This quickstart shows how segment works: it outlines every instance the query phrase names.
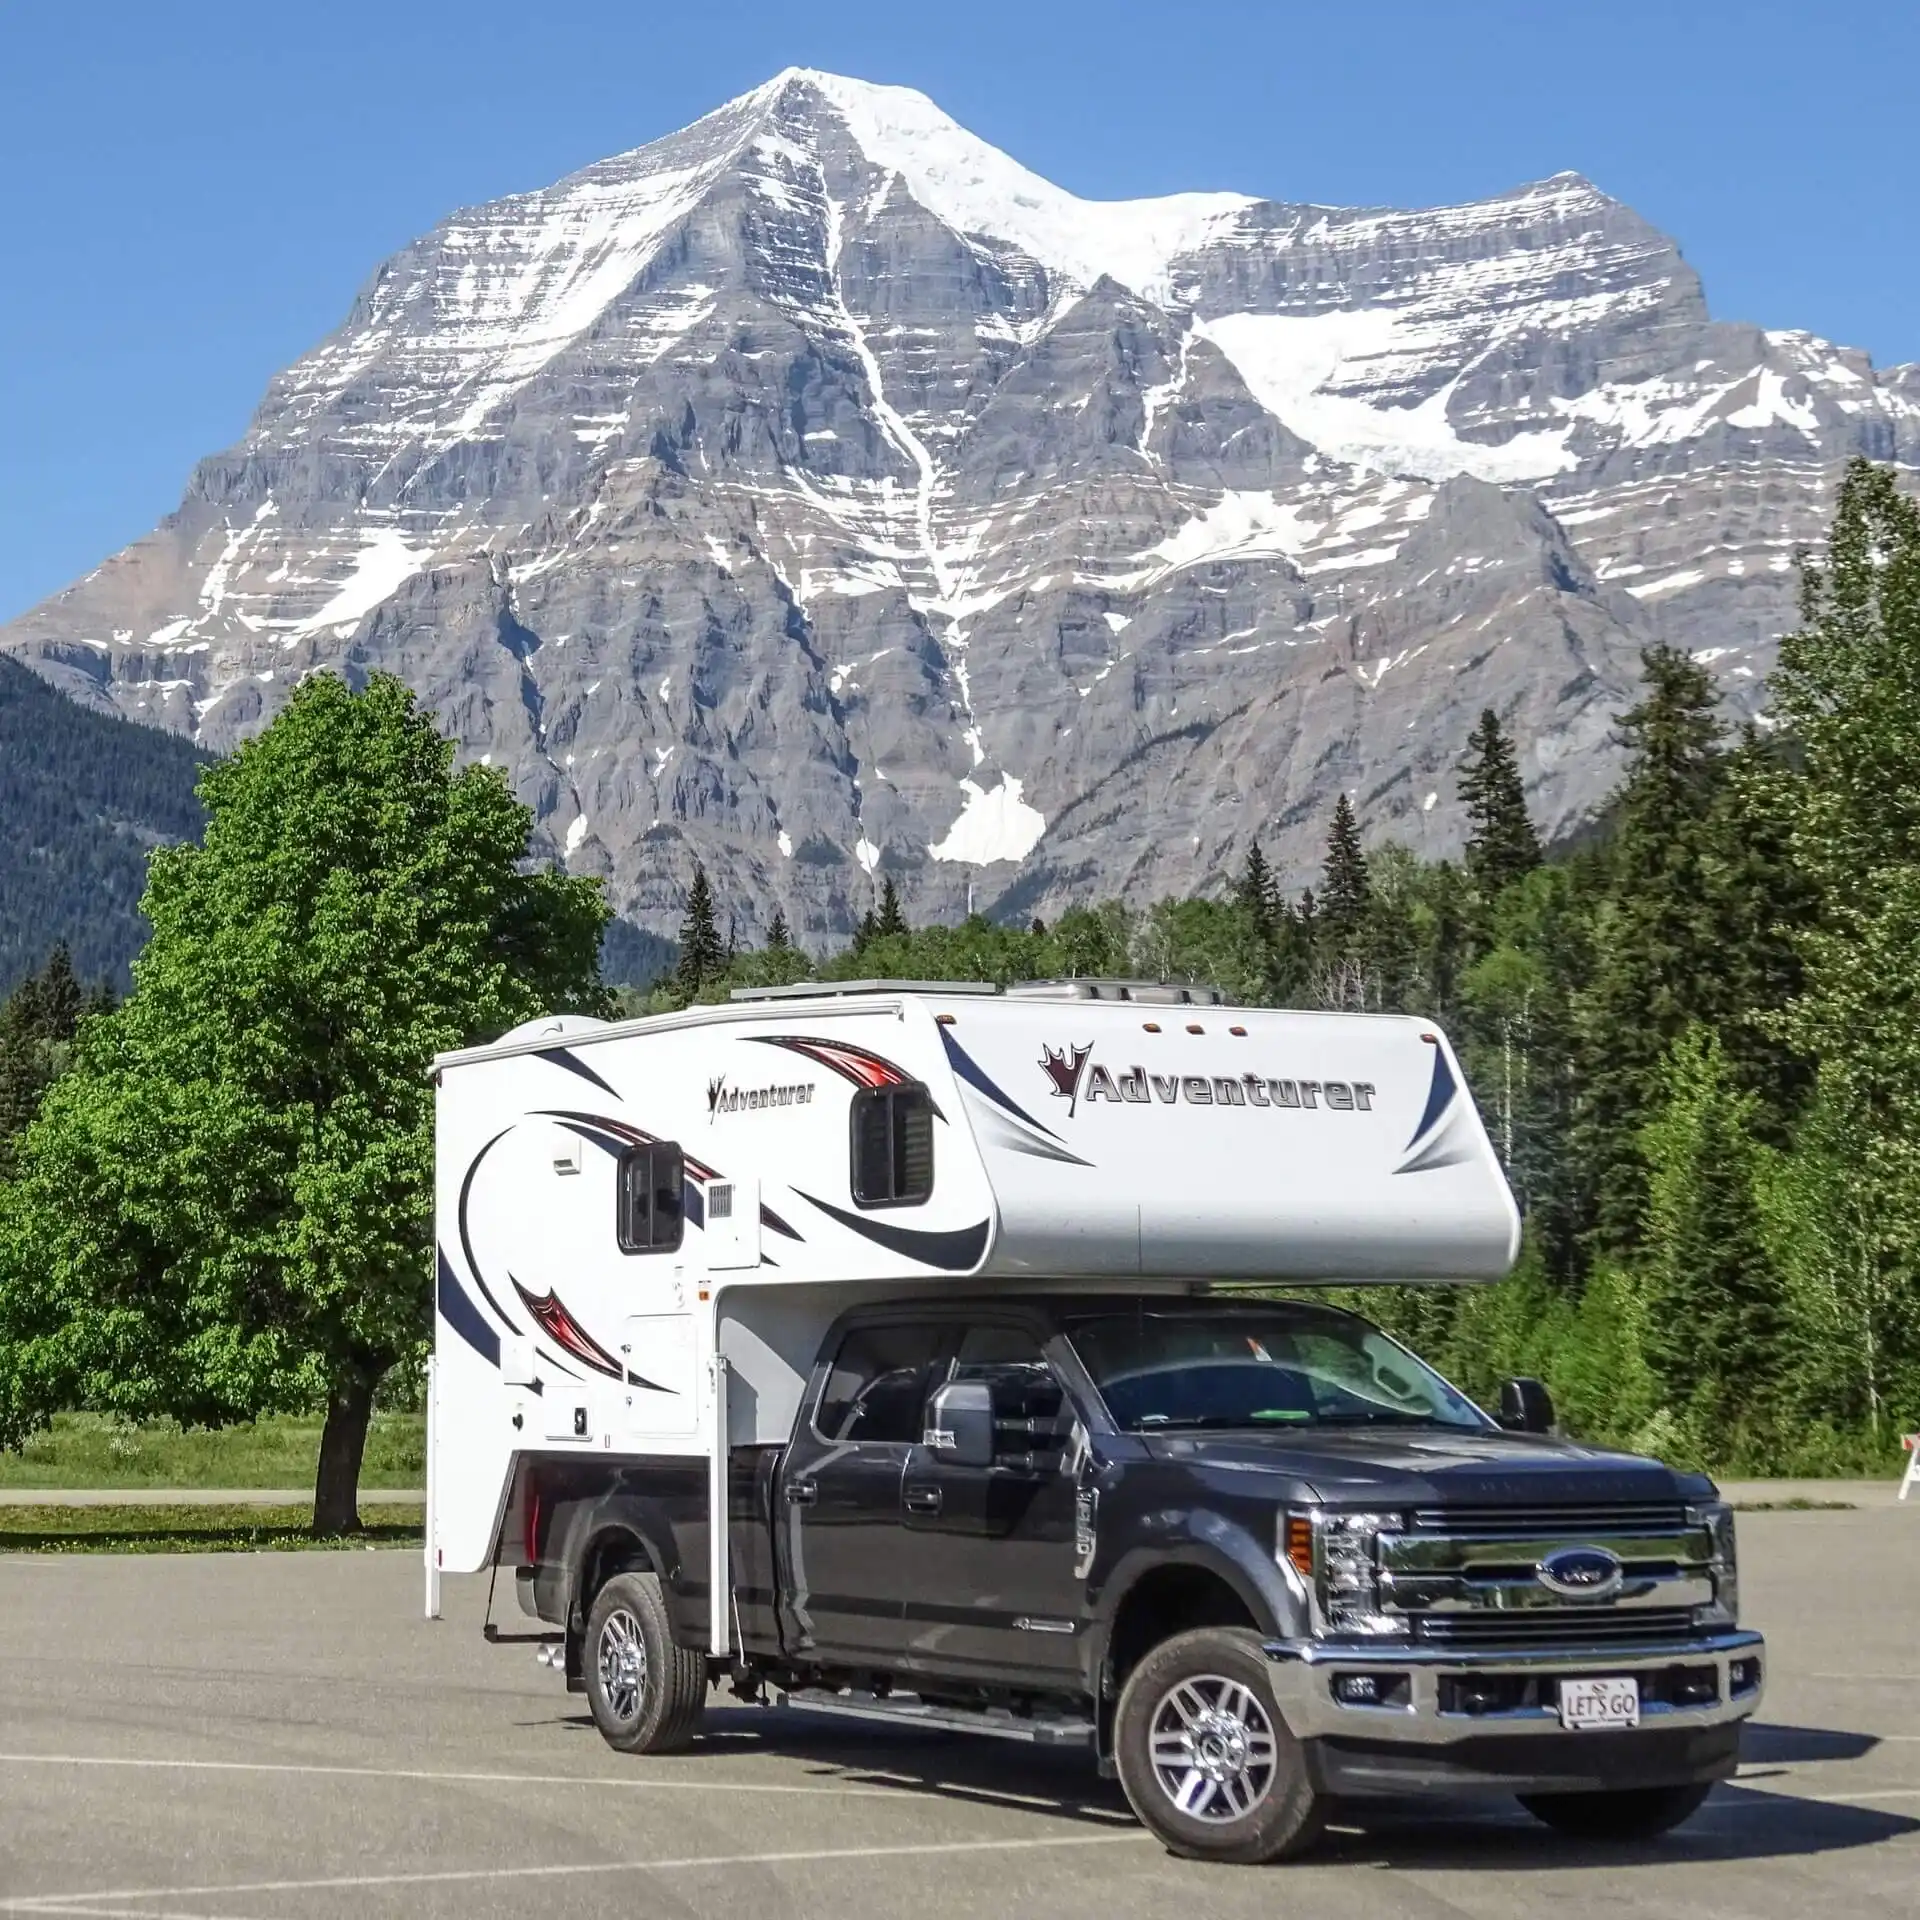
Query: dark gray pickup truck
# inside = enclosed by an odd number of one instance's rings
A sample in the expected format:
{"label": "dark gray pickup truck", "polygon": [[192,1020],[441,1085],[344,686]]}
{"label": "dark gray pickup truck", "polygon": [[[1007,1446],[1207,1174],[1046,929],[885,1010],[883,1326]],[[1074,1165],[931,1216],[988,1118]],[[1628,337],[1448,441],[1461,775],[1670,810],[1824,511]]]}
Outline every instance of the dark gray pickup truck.
{"label": "dark gray pickup truck", "polygon": [[1311,1845],[1331,1804],[1376,1794],[1510,1794],[1552,1827],[1587,1838],[1643,1839],[1683,1821],[1736,1765],[1740,1727],[1762,1698],[1763,1642],[1739,1627],[1734,1522],[1708,1479],[1551,1437],[1552,1411],[1536,1382],[1510,1382],[1494,1419],[1369,1322],[1326,1305],[1201,1293],[1049,1292],[936,1303],[913,1299],[845,1314],[827,1334],[786,1445],[737,1449],[730,1463],[734,1657],[710,1659],[705,1464],[539,1459],[523,1467],[521,1606],[552,1628],[550,1652],[615,1748],[657,1752],[692,1740],[713,1683],[786,1706],[1084,1747],[1174,1852],[1227,1862],[1276,1859]]}

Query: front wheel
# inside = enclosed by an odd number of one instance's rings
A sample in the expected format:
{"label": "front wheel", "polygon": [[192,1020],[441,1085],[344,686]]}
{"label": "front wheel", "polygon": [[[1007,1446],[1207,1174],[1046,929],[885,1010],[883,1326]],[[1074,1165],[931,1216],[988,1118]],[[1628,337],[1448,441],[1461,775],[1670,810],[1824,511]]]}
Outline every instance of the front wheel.
{"label": "front wheel", "polygon": [[1247,1629],[1216,1627],[1182,1633],[1153,1648],[1134,1669],[1121,1695],[1114,1726],[1115,1757],[1121,1784],[1137,1817],[1175,1855],[1214,1862],[1259,1863],[1301,1853],[1319,1837],[1325,1808],[1308,1781],[1302,1752],[1277,1709],[1258,1635]]}
{"label": "front wheel", "polygon": [[589,1612],[583,1651],[587,1695],[595,1724],[609,1745],[624,1752],[669,1752],[690,1745],[703,1711],[708,1688],[705,1658],[675,1645],[659,1580],[653,1573],[628,1572],[614,1576],[597,1592]]}
{"label": "front wheel", "polygon": [[1556,1794],[1520,1795],[1520,1804],[1536,1818],[1569,1837],[1600,1841],[1628,1842],[1656,1838],[1683,1823],[1697,1811],[1711,1792],[1711,1782],[1689,1785]]}

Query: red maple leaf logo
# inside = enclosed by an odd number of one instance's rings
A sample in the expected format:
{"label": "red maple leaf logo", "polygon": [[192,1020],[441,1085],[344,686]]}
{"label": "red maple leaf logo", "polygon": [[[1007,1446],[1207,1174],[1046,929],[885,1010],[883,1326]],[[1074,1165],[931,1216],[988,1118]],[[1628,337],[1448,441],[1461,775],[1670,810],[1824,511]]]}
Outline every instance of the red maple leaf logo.
{"label": "red maple leaf logo", "polygon": [[1086,1065],[1092,1051],[1091,1045],[1071,1047],[1062,1053],[1043,1046],[1043,1053],[1039,1063],[1051,1081],[1053,1095],[1069,1099],[1071,1113],[1077,1109],[1077,1096]]}

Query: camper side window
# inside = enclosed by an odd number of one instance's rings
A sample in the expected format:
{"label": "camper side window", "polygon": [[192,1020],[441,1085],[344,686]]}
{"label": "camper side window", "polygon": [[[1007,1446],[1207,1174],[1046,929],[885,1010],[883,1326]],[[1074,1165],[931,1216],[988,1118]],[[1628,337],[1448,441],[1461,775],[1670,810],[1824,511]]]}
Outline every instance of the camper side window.
{"label": "camper side window", "polygon": [[661,1142],[627,1148],[620,1157],[617,1193],[617,1236],[622,1252],[639,1253],[677,1250],[682,1242],[684,1218],[684,1158],[681,1148],[675,1143]]}
{"label": "camper side window", "polygon": [[851,1190],[856,1203],[863,1208],[923,1204],[932,1194],[934,1167],[932,1104],[926,1086],[916,1083],[862,1090],[854,1095],[851,1110]]}

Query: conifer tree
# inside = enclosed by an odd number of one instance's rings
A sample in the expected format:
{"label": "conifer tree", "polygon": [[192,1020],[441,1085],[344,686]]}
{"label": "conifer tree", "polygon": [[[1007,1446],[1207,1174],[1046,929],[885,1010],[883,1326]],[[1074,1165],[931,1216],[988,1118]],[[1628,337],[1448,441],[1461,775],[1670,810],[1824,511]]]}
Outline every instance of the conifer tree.
{"label": "conifer tree", "polygon": [[1539,840],[1528,814],[1514,748],[1493,709],[1484,709],[1470,739],[1458,784],[1470,826],[1465,853],[1466,871],[1483,900],[1490,900],[1540,863]]}
{"label": "conifer tree", "polygon": [[769,951],[783,953],[791,951],[792,943],[788,924],[783,910],[777,907],[768,927],[765,944]]}
{"label": "conifer tree", "polygon": [[1328,838],[1322,887],[1317,904],[1320,923],[1336,941],[1353,942],[1365,922],[1371,895],[1369,870],[1352,806],[1344,793],[1338,798]]}
{"label": "conifer tree", "polygon": [[1647,1355],[1673,1412],[1690,1414],[1694,1434],[1709,1458],[1726,1459],[1731,1443],[1767,1425],[1783,1331],[1781,1285],[1765,1244],[1756,1189],[1759,1154],[1751,1131],[1752,1101],[1735,1087],[1718,1040],[1704,1030],[1695,1030],[1678,1041],[1661,1070],[1664,1104],[1642,1135],[1650,1171],[1646,1265],[1649,1307],[1645,1322]]}
{"label": "conifer tree", "polygon": [[725,970],[726,957],[717,929],[714,901],[703,864],[696,864],[694,878],[689,891],[686,914],[680,932],[680,955],[676,976],[681,991],[691,999],[703,986],[719,978]]}
{"label": "conifer tree", "polygon": [[43,1037],[51,1043],[65,1043],[73,1039],[85,1006],[85,996],[73,969],[70,951],[66,942],[61,940],[54,948],[37,981],[37,1021]]}
{"label": "conifer tree", "polygon": [[1278,885],[1258,840],[1250,841],[1245,861],[1234,891],[1234,899],[1264,937],[1273,939],[1278,930],[1282,907]]}
{"label": "conifer tree", "polygon": [[888,875],[883,884],[881,901],[875,925],[875,932],[878,937],[895,937],[908,933],[908,927],[901,905],[896,885],[892,877]]}
{"label": "conifer tree", "polygon": [[1642,653],[1645,695],[1618,723],[1629,758],[1595,931],[1595,974],[1579,999],[1579,1097],[1574,1144],[1594,1183],[1594,1246],[1604,1252],[1630,1252],[1642,1238],[1647,1176],[1639,1134],[1656,1106],[1666,1052],[1692,1024],[1723,1010],[1715,929],[1707,879],[1714,820],[1725,776],[1714,689],[1705,669],[1680,650],[1655,646]]}

